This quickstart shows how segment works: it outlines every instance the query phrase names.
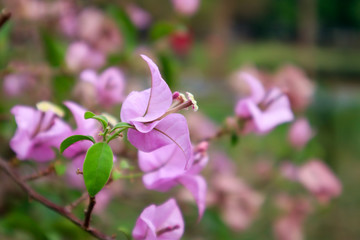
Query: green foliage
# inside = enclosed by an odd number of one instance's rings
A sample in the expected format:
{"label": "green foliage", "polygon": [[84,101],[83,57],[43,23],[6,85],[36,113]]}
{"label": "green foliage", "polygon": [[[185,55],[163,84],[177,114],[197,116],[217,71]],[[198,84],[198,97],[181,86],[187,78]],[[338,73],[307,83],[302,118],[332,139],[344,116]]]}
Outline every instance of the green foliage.
{"label": "green foliage", "polygon": [[175,25],[171,23],[167,22],[159,22],[155,24],[154,24],[152,28],[150,30],[150,36],[151,40],[155,41],[161,38],[166,37],[175,31],[176,29]]}
{"label": "green foliage", "polygon": [[119,129],[124,128],[124,129],[132,127],[130,124],[124,122],[120,122],[116,124],[111,131],[112,132],[116,130],[117,129]]}
{"label": "green foliage", "polygon": [[164,78],[168,84],[170,88],[175,88],[177,84],[177,66],[175,58],[169,54],[165,54],[163,53],[158,56],[161,65],[162,71],[161,71],[163,75]]}
{"label": "green foliage", "polygon": [[123,9],[117,7],[111,6],[108,10],[109,13],[115,21],[119,28],[120,28],[121,32],[123,35],[125,44],[124,48],[127,53],[130,53],[136,48],[138,35],[136,27],[134,25],[127,14]]}
{"label": "green foliage", "polygon": [[65,75],[56,75],[53,79],[52,83],[52,87],[54,96],[54,102],[58,103],[62,103],[64,100],[68,99],[71,94],[71,93],[76,81],[74,77],[73,76]]}
{"label": "green foliage", "polygon": [[85,185],[90,196],[94,196],[104,187],[108,180],[113,166],[113,154],[111,149],[108,144],[103,142],[99,142],[90,147],[86,155],[83,167],[83,173]]}
{"label": "green foliage", "polygon": [[84,118],[87,119],[94,119],[99,121],[102,125],[104,129],[106,129],[108,125],[108,121],[106,117],[101,115],[96,115],[93,113],[89,111],[87,111],[86,113],[85,111]]}
{"label": "green foliage", "polygon": [[45,31],[42,31],[41,34],[42,42],[43,42],[42,46],[43,46],[46,59],[52,67],[60,67],[62,64],[64,60],[65,54],[65,45],[62,44],[54,35],[49,33]]}
{"label": "green foliage", "polygon": [[79,141],[88,140],[93,142],[94,143],[96,142],[94,138],[92,136],[80,135],[74,135],[69,137],[64,140],[63,141],[60,146],[60,153],[62,153],[70,146],[75,143]]}

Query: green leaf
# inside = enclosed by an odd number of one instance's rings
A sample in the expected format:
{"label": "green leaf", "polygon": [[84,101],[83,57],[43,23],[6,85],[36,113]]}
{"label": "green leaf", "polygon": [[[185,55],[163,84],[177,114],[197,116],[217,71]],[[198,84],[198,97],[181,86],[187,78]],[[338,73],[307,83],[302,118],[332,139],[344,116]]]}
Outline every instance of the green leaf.
{"label": "green leaf", "polygon": [[89,111],[87,111],[86,113],[85,111],[84,118],[87,119],[91,119],[89,118],[97,120],[102,124],[104,131],[108,125],[108,121],[106,117],[101,115],[96,115],[93,113]]}
{"label": "green leaf", "polygon": [[74,88],[76,81],[75,77],[68,75],[67,75],[62,74],[54,76],[54,77],[51,82],[52,82],[53,95],[54,97],[54,102],[57,103],[61,104],[64,100],[69,99],[70,96],[72,91],[70,91]]}
{"label": "green leaf", "polygon": [[104,187],[108,180],[113,166],[113,154],[111,149],[109,145],[104,142],[98,142],[89,148],[86,155],[83,167],[83,173],[85,185],[90,196],[94,196]]}
{"label": "green leaf", "polygon": [[69,137],[64,140],[63,141],[60,146],[60,153],[62,153],[70,146],[75,143],[79,141],[85,140],[89,140],[93,142],[94,143],[96,142],[94,138],[92,136],[78,135],[74,135]]}
{"label": "green leaf", "polygon": [[174,32],[176,29],[175,25],[168,22],[158,22],[151,28],[150,33],[150,39],[154,41],[167,36]]}
{"label": "green leaf", "polygon": [[45,56],[50,65],[54,67],[59,67],[63,63],[65,56],[65,48],[66,46],[59,41],[56,37],[48,32],[42,30],[41,35]]}
{"label": "green leaf", "polygon": [[123,9],[112,6],[108,9],[109,13],[115,21],[118,26],[119,27],[124,38],[125,45],[124,49],[130,53],[134,50],[137,45],[137,43],[138,33],[136,28],[125,11]]}
{"label": "green leaf", "polygon": [[55,162],[54,168],[55,166],[55,171],[58,176],[63,176],[61,175],[65,174],[66,170],[66,165],[62,163],[58,162],[56,164]]}
{"label": "green leaf", "polygon": [[120,122],[116,124],[111,131],[112,132],[116,130],[116,129],[123,128],[128,128],[133,127],[129,124],[124,122]]}

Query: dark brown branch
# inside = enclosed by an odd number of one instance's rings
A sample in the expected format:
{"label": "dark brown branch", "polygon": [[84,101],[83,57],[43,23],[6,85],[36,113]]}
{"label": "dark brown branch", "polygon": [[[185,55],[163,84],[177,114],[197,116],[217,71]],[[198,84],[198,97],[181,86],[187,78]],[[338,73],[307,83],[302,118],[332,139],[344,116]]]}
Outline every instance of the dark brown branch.
{"label": "dark brown branch", "polygon": [[2,26],[10,19],[11,15],[11,13],[5,9],[3,9],[0,14],[0,30]]}
{"label": "dark brown branch", "polygon": [[55,168],[53,164],[51,164],[48,168],[31,175],[27,176],[23,178],[23,181],[30,181],[40,178],[44,176],[48,176],[49,175],[55,171]]}
{"label": "dark brown branch", "polygon": [[103,240],[114,240],[114,238],[106,235],[93,228],[89,227],[85,228],[81,220],[71,213],[67,211],[64,207],[58,205],[50,201],[36,192],[29,186],[24,182],[21,179],[9,166],[6,161],[0,158],[0,166],[10,178],[12,178],[14,182],[28,194],[30,198],[40,203],[50,209],[58,213],[66,218],[90,234],[98,239]]}
{"label": "dark brown branch", "polygon": [[93,197],[89,196],[89,204],[87,210],[85,210],[85,218],[83,226],[86,229],[88,229],[90,224],[92,212],[96,203],[95,196]]}

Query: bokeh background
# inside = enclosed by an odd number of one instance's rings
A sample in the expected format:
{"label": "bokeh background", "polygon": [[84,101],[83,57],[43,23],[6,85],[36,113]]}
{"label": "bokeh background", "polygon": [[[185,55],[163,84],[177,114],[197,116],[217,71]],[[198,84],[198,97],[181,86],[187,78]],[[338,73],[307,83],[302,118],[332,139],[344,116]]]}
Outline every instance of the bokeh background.
{"label": "bokeh background", "polygon": [[[312,103],[305,112],[316,134],[303,151],[293,151],[287,140],[288,124],[284,124],[265,136],[250,135],[241,137],[235,142],[226,136],[212,147],[226,152],[237,167],[237,174],[253,187],[262,193],[266,199],[252,224],[244,231],[233,231],[223,221],[216,207],[210,207],[198,224],[196,205],[181,204],[186,223],[184,239],[233,240],[275,239],[273,233],[273,221],[280,213],[274,206],[273,197],[282,191],[299,194],[305,191],[300,185],[283,181],[279,183],[268,182],[257,175],[256,166],[261,161],[267,161],[274,168],[285,160],[300,164],[312,158],[318,158],[326,162],[342,182],[343,190],[341,196],[324,205],[316,204],[311,214],[307,217],[303,229],[306,240],[319,240],[360,239],[360,193],[358,184],[360,179],[360,85],[360,0],[251,0],[203,0],[198,10],[193,16],[185,17],[176,14],[170,0],[136,1],[85,0],[70,2],[80,9],[91,7],[99,9],[116,23],[122,37],[122,49],[107,56],[107,66],[116,65],[125,69],[129,86],[135,84],[145,85],[149,75],[143,64],[139,64],[138,48],[150,48],[160,64],[161,71],[172,89],[190,90],[197,98],[201,111],[220,126],[225,118],[232,115],[237,96],[229,84],[232,73],[245,66],[253,66],[268,73],[274,73],[284,64],[292,64],[301,68],[316,85],[316,91]],[[13,0],[0,0],[0,9],[5,7],[13,13],[13,18],[0,31],[0,80],[19,65],[35,75],[35,86],[14,97],[8,95],[2,86],[0,98],[0,155],[10,159],[15,157],[8,144],[17,126],[9,110],[16,104],[32,105],[41,100],[50,100],[60,105],[64,99],[78,99],[73,90],[77,81],[77,74],[66,72],[65,53],[71,41],[56,27],[59,19],[49,13],[36,18],[37,8],[27,10],[36,17],[28,17],[22,7],[27,1]],[[0,173],[0,239],[52,239],[93,239],[62,217],[35,202],[31,201],[4,174]],[[109,234],[119,229],[131,230],[137,217],[143,208],[154,201],[162,202],[171,194],[178,194],[178,188],[167,194],[144,190],[139,179],[124,181],[119,188],[124,189],[112,199],[104,212],[95,216],[92,222]],[[33,182],[35,189],[57,203],[66,203],[81,195],[81,191],[69,188],[61,177],[55,176]],[[131,2],[137,4],[151,15],[151,24],[141,31],[128,21],[124,7]],[[169,36],[177,31],[185,31],[187,35],[178,45],[169,42]],[[34,162],[26,162],[24,171],[31,171],[37,166]],[[120,106],[108,111],[118,118]],[[76,208],[77,214],[82,215],[83,205]],[[210,182],[212,174],[205,174]],[[56,1],[41,1],[49,4]]]}

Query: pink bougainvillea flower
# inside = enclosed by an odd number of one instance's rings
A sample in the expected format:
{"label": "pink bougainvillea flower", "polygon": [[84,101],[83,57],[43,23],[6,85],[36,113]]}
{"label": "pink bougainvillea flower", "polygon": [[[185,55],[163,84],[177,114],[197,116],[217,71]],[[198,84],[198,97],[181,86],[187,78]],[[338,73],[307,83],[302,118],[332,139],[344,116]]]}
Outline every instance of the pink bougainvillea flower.
{"label": "pink bougainvillea flower", "polygon": [[6,76],[5,77],[3,83],[3,90],[6,95],[11,97],[18,96],[22,95],[24,92],[35,85],[35,79],[30,74],[24,73],[14,73]]}
{"label": "pink bougainvillea flower", "polygon": [[311,102],[313,98],[315,90],[314,84],[303,71],[299,68],[295,66],[289,65],[285,65],[277,72],[273,79],[273,80],[277,86],[284,90],[289,98],[292,108],[297,111],[304,111]]}
{"label": "pink bougainvillea flower", "polygon": [[95,87],[96,91],[96,96],[100,104],[107,107],[117,104],[122,102],[124,98],[125,78],[124,74],[119,68],[112,67],[105,70],[102,74],[98,75],[95,71],[89,69],[82,72],[80,76],[81,80],[91,83]]}
{"label": "pink bougainvillea flower", "polygon": [[151,71],[152,76],[151,83],[151,88],[140,92],[135,91],[131,92],[122,105],[121,114],[121,120],[134,126],[134,128],[128,130],[128,139],[135,147],[144,152],[150,152],[166,145],[175,143],[181,150],[186,166],[191,166],[192,162],[192,150],[187,123],[185,117],[180,114],[176,113],[180,110],[192,106],[194,110],[197,110],[196,102],[191,94],[187,93],[189,100],[182,95],[176,92],[173,96],[170,89],[166,83],[162,78],[158,68],[152,60],[144,55],[142,57],[147,63]]}
{"label": "pink bougainvillea flower", "polygon": [[70,45],[66,53],[66,63],[68,67],[70,70],[75,72],[83,70],[88,68],[97,69],[104,65],[105,63],[105,55],[97,50],[92,48],[84,42],[75,42]]}
{"label": "pink bougainvillea flower", "polygon": [[291,180],[299,182],[317,198],[319,202],[326,203],[332,198],[340,195],[342,191],[342,186],[339,180],[333,173],[322,161],[315,159],[316,160],[311,160],[302,166],[298,167],[288,162],[283,163],[281,167],[281,171],[283,176]]}
{"label": "pink bougainvillea flower", "polygon": [[324,203],[328,202],[331,198],[336,197],[340,195],[342,191],[342,186],[339,180],[327,166],[322,162],[318,160],[312,160],[301,166],[298,170],[298,181],[313,194],[316,196],[319,201]]}
{"label": "pink bougainvillea flower", "polygon": [[198,111],[196,112],[189,112],[189,114],[186,114],[186,119],[187,117],[191,137],[192,141],[197,142],[204,140],[211,137],[215,136],[218,128],[214,122],[206,116]]}
{"label": "pink bougainvillea flower", "polygon": [[200,0],[172,0],[172,1],[175,11],[183,15],[190,16],[194,14],[198,9],[200,4]]}
{"label": "pink bougainvillea flower", "polygon": [[55,154],[52,148],[58,148],[63,140],[71,134],[71,129],[64,121],[59,118],[63,116],[63,111],[56,106],[48,102],[41,102],[37,104],[37,109],[26,106],[21,106],[19,105],[12,108],[11,112],[14,116],[18,127],[14,136],[10,142],[10,146],[20,160],[35,160],[41,162],[53,160],[55,158]]}
{"label": "pink bougainvillea flower", "polygon": [[213,176],[212,181],[212,187],[209,193],[213,195],[212,203],[218,204],[221,209],[221,215],[224,221],[229,227],[235,231],[242,231],[250,226],[257,214],[262,204],[264,199],[262,195],[255,191],[251,188],[243,181],[235,175],[226,173],[221,173]]}
{"label": "pink bougainvillea flower", "polygon": [[78,20],[78,25],[77,34],[79,38],[93,46],[100,51],[106,54],[115,52],[121,48],[123,40],[119,29],[113,20],[105,15],[101,10],[94,8],[86,8],[79,13]]}
{"label": "pink bougainvillea flower", "polygon": [[293,147],[297,148],[298,149],[302,149],[307,143],[314,135],[314,134],[308,121],[304,118],[301,118],[297,120],[292,124],[288,134],[288,138]]}
{"label": "pink bougainvillea flower", "polygon": [[240,73],[243,80],[249,85],[251,92],[250,96],[240,99],[236,106],[235,112],[240,119],[244,119],[246,121],[245,128],[245,132],[253,131],[261,134],[269,131],[278,125],[287,122],[292,121],[294,117],[290,107],[290,103],[286,95],[283,94],[278,88],[274,88],[266,92],[260,81],[255,78],[251,75],[246,73]]}
{"label": "pink bougainvillea flower", "polygon": [[194,161],[192,166],[188,170],[184,170],[183,166],[184,164],[181,149],[174,144],[167,145],[149,153],[139,151],[139,165],[142,171],[146,173],[143,177],[143,182],[146,188],[151,190],[166,191],[179,184],[181,184],[190,191],[197,203],[199,211],[199,219],[201,218],[205,209],[206,187],[206,182],[203,177],[199,175],[200,171],[204,168],[208,161],[208,156],[206,152],[208,143],[206,142],[202,142],[194,149]]}
{"label": "pink bougainvillea flower", "polygon": [[184,223],[182,215],[180,210],[175,200],[170,198],[168,201],[159,206],[151,205],[145,208],[137,220],[135,226],[133,230],[132,235],[135,240],[178,240],[182,237],[184,230]]}
{"label": "pink bougainvillea flower", "polygon": [[138,6],[134,4],[130,4],[126,6],[126,10],[131,20],[136,27],[140,29],[145,29],[149,26],[151,22],[151,18],[150,14],[143,9]]}
{"label": "pink bougainvillea flower", "polygon": [[303,240],[303,227],[304,221],[308,214],[312,211],[312,207],[309,200],[307,198],[299,197],[291,197],[285,194],[281,194],[275,198],[276,204],[281,210],[286,213],[281,216],[275,221],[273,229],[274,229],[274,234],[277,240]]}

